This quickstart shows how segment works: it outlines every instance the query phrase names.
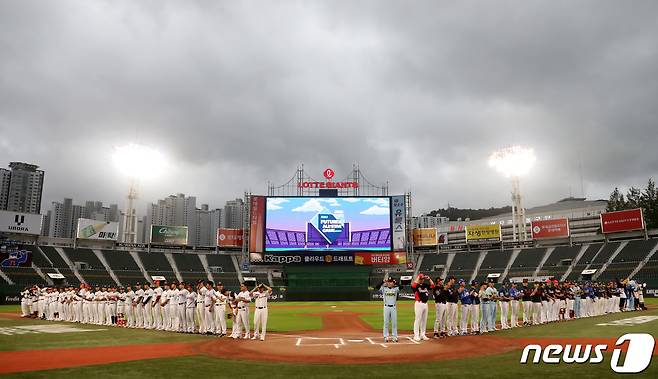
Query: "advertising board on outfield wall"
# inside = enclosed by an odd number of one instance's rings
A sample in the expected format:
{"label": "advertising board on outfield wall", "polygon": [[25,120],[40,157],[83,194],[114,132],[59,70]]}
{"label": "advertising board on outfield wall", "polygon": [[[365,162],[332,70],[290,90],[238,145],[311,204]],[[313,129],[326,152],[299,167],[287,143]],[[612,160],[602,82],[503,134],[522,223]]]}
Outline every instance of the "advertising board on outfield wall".
{"label": "advertising board on outfield wall", "polygon": [[390,253],[367,253],[355,253],[354,258],[354,264],[357,265],[402,265],[406,264],[406,252]]}
{"label": "advertising board on outfield wall", "polygon": [[188,226],[175,226],[151,225],[150,243],[154,245],[171,246],[183,246],[187,245],[188,239]]}
{"label": "advertising board on outfield wall", "polygon": [[569,222],[567,218],[558,218],[560,219],[538,220],[531,221],[531,231],[533,240],[534,239],[568,238],[570,234],[569,229]]}
{"label": "advertising board on outfield wall", "polygon": [[77,231],[76,235],[78,239],[103,240],[111,240],[116,241],[118,236],[119,222],[107,222],[90,219],[80,218],[78,220]]}
{"label": "advertising board on outfield wall", "polygon": [[243,229],[218,228],[217,233],[217,246],[222,247],[243,247]]}
{"label": "advertising board on outfield wall", "polygon": [[8,211],[0,211],[0,232],[39,235],[41,234],[42,220],[43,216],[39,214],[33,214]]}
{"label": "advertising board on outfield wall", "polygon": [[429,247],[436,246],[438,242],[437,233],[437,228],[413,228],[412,233],[414,247]]}
{"label": "advertising board on outfield wall", "polygon": [[634,209],[613,212],[609,212],[600,214],[601,229],[603,234],[611,233],[624,232],[639,230],[643,230],[645,227],[642,209],[638,208]]}
{"label": "advertising board on outfield wall", "polygon": [[500,224],[491,224],[489,225],[469,225],[465,227],[465,233],[466,241],[468,242],[501,241],[502,236]]}

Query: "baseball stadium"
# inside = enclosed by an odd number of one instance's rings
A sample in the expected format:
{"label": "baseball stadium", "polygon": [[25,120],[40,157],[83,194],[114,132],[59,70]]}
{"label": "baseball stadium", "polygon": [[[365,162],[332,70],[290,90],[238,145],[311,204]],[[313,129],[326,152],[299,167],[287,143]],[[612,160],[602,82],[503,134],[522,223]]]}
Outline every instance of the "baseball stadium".
{"label": "baseball stadium", "polygon": [[[118,230],[99,232],[108,225],[78,225],[77,238],[66,240],[29,234],[32,228],[4,231],[0,317],[0,374],[9,377],[301,377],[400,377],[408,374],[447,377],[608,377],[625,372],[645,377],[658,376],[654,337],[658,332],[658,230],[646,228],[642,208],[611,212],[593,209],[582,199],[569,199],[538,210],[539,216],[517,203],[509,221],[475,220],[419,229],[411,206],[412,194],[389,195],[387,186],[376,186],[367,181],[358,168],[344,181],[334,180],[333,169],[324,170],[325,181],[313,180],[301,168],[286,185],[268,187],[268,195],[245,194],[243,230],[218,230],[216,247],[188,247],[185,227],[152,226],[149,243],[117,242]],[[119,240],[130,241],[130,226]]]}

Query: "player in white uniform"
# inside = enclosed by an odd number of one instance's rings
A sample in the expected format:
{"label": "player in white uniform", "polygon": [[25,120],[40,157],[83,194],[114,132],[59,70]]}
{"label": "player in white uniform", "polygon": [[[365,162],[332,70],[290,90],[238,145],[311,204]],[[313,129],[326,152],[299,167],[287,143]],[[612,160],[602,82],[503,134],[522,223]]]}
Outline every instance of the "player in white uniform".
{"label": "player in white uniform", "polygon": [[204,304],[205,300],[205,296],[207,289],[204,282],[200,281],[197,285],[197,309],[196,307],[198,322],[199,320],[199,334],[206,334],[206,325],[205,321],[206,317],[205,318],[206,309]]}
{"label": "player in white uniform", "polygon": [[186,287],[185,283],[181,282],[178,286],[178,288],[171,291],[174,295],[175,302],[172,306],[173,320],[174,322],[172,323],[173,331],[183,332],[187,331],[188,327],[187,316],[187,298],[189,291]]}
{"label": "player in white uniform", "polygon": [[227,298],[224,293],[223,284],[219,281],[216,287],[215,316],[215,333],[222,337],[226,336],[227,329],[226,316],[227,302]]}
{"label": "player in white uniform", "polygon": [[159,330],[169,330],[169,311],[171,303],[171,289],[166,284],[162,289],[162,294],[160,297],[160,306],[162,317],[162,323]]}
{"label": "player in white uniform", "polygon": [[272,292],[272,289],[264,284],[260,284],[258,287],[251,291],[251,295],[254,299],[255,303],[254,322],[254,333],[252,339],[253,340],[260,338],[261,342],[265,340],[268,315],[267,301]]}
{"label": "player in white uniform", "polygon": [[28,317],[31,313],[31,305],[28,304],[31,303],[31,299],[32,297],[30,288],[26,287],[21,293],[21,317]]}
{"label": "player in white uniform", "polygon": [[156,280],[155,284],[155,288],[153,290],[154,295],[151,303],[152,309],[153,324],[153,328],[157,330],[163,330],[163,324],[161,300],[162,295],[164,291],[162,287],[160,286],[160,282]]}
{"label": "player in white uniform", "polygon": [[[235,321],[237,324],[237,329],[234,329],[234,333],[231,337],[235,339],[239,338],[250,339],[249,314],[249,304],[251,300],[250,293],[243,282],[240,287],[241,292],[237,294],[236,298],[237,302],[237,315]],[[245,336],[242,336],[241,329],[244,328],[245,332]]]}
{"label": "player in white uniform", "polygon": [[186,300],[184,296],[181,296],[181,289],[185,289],[185,282],[177,283],[173,283],[170,289],[170,327],[172,331],[181,331],[181,326],[185,329],[185,321],[181,319],[181,311],[184,319],[185,313],[185,302]]}
{"label": "player in white uniform", "polygon": [[144,283],[144,295],[142,299],[143,308],[144,328],[147,329],[153,329],[152,307],[152,303],[154,294],[153,290],[150,287],[150,283]]}
{"label": "player in white uniform", "polygon": [[214,304],[216,299],[215,292],[213,288],[213,282],[209,280],[206,284],[206,290],[204,294],[204,316],[205,334],[212,334],[215,332],[214,311]]}
{"label": "player in white uniform", "polygon": [[134,304],[135,294],[130,285],[126,287],[125,297],[124,310],[125,326],[132,329],[135,325],[135,320],[134,311],[135,307]]}
{"label": "player in white uniform", "polygon": [[194,333],[195,329],[195,324],[194,320],[196,305],[197,294],[194,291],[191,285],[188,284],[186,289],[187,291],[185,307],[185,315],[186,325],[185,332],[190,333]]}
{"label": "player in white uniform", "polygon": [[134,304],[135,328],[144,328],[143,305],[142,301],[144,296],[144,291],[139,282],[136,286]]}

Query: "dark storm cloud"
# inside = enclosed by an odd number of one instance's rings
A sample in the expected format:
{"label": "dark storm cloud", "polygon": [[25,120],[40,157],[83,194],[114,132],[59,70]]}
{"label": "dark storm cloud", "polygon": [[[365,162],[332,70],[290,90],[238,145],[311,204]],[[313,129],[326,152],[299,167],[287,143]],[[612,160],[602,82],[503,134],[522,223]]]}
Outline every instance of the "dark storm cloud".
{"label": "dark storm cloud", "polygon": [[453,204],[461,206],[488,206],[508,203],[508,183],[485,165],[490,151],[509,144],[533,145],[538,156],[536,170],[522,181],[527,202],[532,206],[580,192],[581,171],[587,196],[604,198],[615,185],[642,184],[650,176],[658,176],[656,118],[658,62],[656,7],[654,2],[458,2],[239,2],[81,1],[59,2],[0,1],[0,161],[23,160],[38,163],[47,171],[46,200],[65,197],[119,202],[126,183],[115,171],[109,157],[112,147],[132,140],[162,149],[168,158],[166,174],[156,183],[142,183],[143,200],[152,200],[174,192],[186,192],[215,207],[247,190],[264,193],[266,181],[284,182],[302,161],[316,178],[327,165],[335,168],[339,177],[347,174],[353,163],[358,161],[370,180],[379,183],[389,180],[392,192],[414,191],[417,211]]}

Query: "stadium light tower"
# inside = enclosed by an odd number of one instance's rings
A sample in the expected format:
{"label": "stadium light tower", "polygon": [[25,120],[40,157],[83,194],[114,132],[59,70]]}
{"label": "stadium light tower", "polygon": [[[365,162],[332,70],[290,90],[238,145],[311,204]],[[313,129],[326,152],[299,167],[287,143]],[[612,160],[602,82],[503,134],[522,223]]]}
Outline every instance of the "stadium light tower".
{"label": "stadium light tower", "polygon": [[136,218],[135,201],[137,198],[137,190],[140,179],[150,178],[158,175],[164,165],[163,156],[157,151],[147,146],[135,144],[130,144],[114,148],[113,160],[118,170],[129,179],[129,187],[124,217],[124,226],[122,238],[123,242],[136,243]]}
{"label": "stadium light tower", "polygon": [[494,168],[512,181],[512,215],[513,237],[515,241],[520,240],[522,241],[527,239],[525,211],[522,204],[522,198],[520,188],[520,177],[528,173],[535,163],[536,159],[533,149],[520,146],[511,146],[493,152],[490,156],[488,162],[490,167]]}

